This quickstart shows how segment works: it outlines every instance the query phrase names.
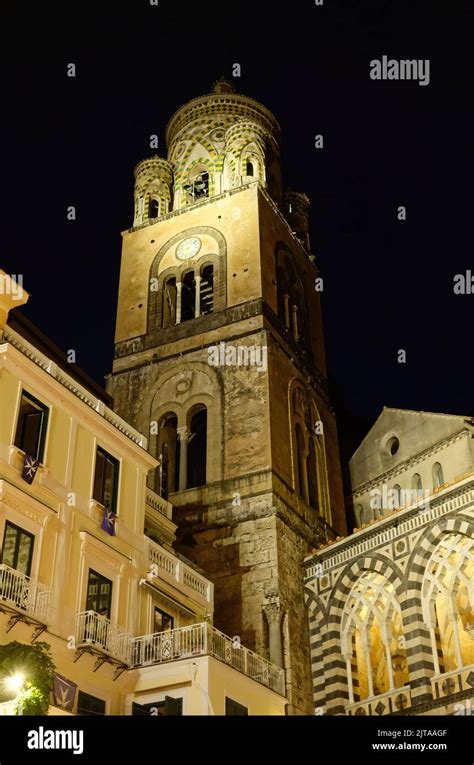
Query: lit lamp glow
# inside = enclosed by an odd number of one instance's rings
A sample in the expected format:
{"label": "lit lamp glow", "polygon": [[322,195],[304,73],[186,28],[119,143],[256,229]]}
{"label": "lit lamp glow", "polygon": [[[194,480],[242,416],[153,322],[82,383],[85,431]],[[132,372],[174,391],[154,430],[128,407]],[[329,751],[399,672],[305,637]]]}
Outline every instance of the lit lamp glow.
{"label": "lit lamp glow", "polygon": [[22,689],[25,681],[25,677],[23,673],[19,672],[11,675],[5,680],[4,684],[6,689],[10,692],[14,693],[18,695]]}

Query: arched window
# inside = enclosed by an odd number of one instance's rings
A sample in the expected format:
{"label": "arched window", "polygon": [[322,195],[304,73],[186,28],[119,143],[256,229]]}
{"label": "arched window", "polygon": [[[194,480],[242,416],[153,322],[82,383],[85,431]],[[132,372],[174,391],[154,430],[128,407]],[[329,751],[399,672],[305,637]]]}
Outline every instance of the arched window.
{"label": "arched window", "polygon": [[420,474],[414,473],[412,480],[412,488],[414,495],[414,501],[423,496],[423,489],[422,480]]}
{"label": "arched window", "polygon": [[401,489],[400,485],[396,484],[395,484],[392,489],[392,505],[393,505],[391,509],[397,509],[401,507]]}
{"label": "arched window", "polygon": [[433,552],[425,569],[422,591],[422,605],[424,622],[429,626],[431,639],[433,660],[436,674],[453,671],[474,663],[474,597],[472,584],[474,580],[474,545],[470,538],[460,534],[446,534]]}
{"label": "arched window", "polygon": [[159,214],[159,201],[156,197],[152,197],[149,199],[148,212],[148,218],[151,219],[158,218]]}
{"label": "arched window", "polygon": [[362,505],[363,504],[357,504],[354,508],[354,513],[356,526],[359,528],[364,521],[364,509]]}
{"label": "arched window", "polygon": [[443,472],[441,464],[438,462],[433,465],[432,473],[433,475],[433,488],[437,488],[441,487],[444,483],[444,479]]}
{"label": "arched window", "polygon": [[306,301],[304,289],[301,280],[296,271],[289,256],[283,256],[283,250],[277,254],[277,290],[278,312],[279,317],[287,329],[291,331],[293,338],[304,351],[309,349],[309,337],[307,323]]}
{"label": "arched window", "polygon": [[183,279],[181,297],[181,322],[183,322],[195,318],[196,288],[194,276],[194,272],[192,271],[186,273]]}
{"label": "arched window", "polygon": [[254,177],[254,167],[253,163],[249,158],[246,163],[246,175],[250,177]]}
{"label": "arched window", "polygon": [[214,304],[214,268],[212,264],[210,264],[203,267],[201,272],[200,291],[200,314],[203,315],[213,312]]}
{"label": "arched window", "polygon": [[341,625],[341,646],[346,665],[350,703],[373,697],[406,685],[408,681],[407,660],[402,631],[401,609],[396,597],[394,585],[381,574],[370,571],[362,574],[354,584],[345,604]]}
{"label": "arched window", "polygon": [[296,437],[296,447],[297,453],[296,457],[297,467],[297,491],[299,496],[306,501],[306,462],[304,452],[305,454],[305,441],[303,429],[300,423],[296,423],[295,431]]}
{"label": "arched window", "polygon": [[308,482],[309,505],[316,510],[319,510],[318,491],[317,468],[317,462],[315,445],[312,437],[309,437],[309,446],[308,455],[306,459],[307,478]]}
{"label": "arched window", "polygon": [[179,441],[177,437],[177,416],[173,413],[169,413],[162,417],[159,424],[158,451],[157,456],[161,459],[161,464],[158,470],[158,479],[156,489],[157,493],[166,499],[171,492],[178,491],[179,485]]}
{"label": "arched window", "polygon": [[164,282],[163,289],[162,323],[163,328],[176,325],[177,294],[176,279],[175,277],[170,277]]}
{"label": "arched window", "polygon": [[202,486],[206,484],[206,463],[207,441],[207,408],[203,405],[193,408],[189,421],[189,429],[187,461],[187,488],[192,488]]}
{"label": "arched window", "polygon": [[210,179],[208,169],[203,165],[198,165],[193,168],[190,174],[187,183],[183,186],[186,197],[185,197],[187,204],[192,203],[200,199],[209,197],[209,183]]}

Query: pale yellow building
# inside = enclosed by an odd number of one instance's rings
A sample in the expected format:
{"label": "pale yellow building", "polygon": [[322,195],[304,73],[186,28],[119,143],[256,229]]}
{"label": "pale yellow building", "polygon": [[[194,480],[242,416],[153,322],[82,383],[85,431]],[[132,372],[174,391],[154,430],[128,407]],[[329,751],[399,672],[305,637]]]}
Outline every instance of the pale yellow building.
{"label": "pale yellow building", "polygon": [[[58,674],[76,688],[71,712],[89,714],[284,714],[286,705],[283,670],[242,646],[238,638],[227,636],[213,628],[213,585],[194,565],[172,552],[175,535],[171,504],[147,487],[147,474],[158,467],[158,461],[147,452],[147,439],[113,412],[109,397],[16,311],[9,312],[29,299],[25,290],[1,289],[0,300],[0,643],[43,641],[49,642]],[[37,458],[39,465],[31,484],[25,478],[25,457]],[[56,697],[50,713],[61,713]],[[8,284],[5,273],[1,272],[2,285]]]}

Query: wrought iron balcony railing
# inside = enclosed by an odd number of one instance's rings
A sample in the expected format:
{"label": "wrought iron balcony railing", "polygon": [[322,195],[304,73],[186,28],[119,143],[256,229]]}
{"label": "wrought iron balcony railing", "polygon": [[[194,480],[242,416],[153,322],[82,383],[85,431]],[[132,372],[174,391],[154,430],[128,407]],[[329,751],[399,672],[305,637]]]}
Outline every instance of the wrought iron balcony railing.
{"label": "wrought iron balcony railing", "polygon": [[0,564],[0,602],[12,607],[45,624],[50,624],[52,613],[52,590],[41,583],[4,564]]}
{"label": "wrought iron balcony railing", "polygon": [[257,682],[284,696],[285,692],[284,670],[255,653],[207,623],[201,623],[172,630],[134,638],[131,642],[131,665],[138,668],[198,656],[211,656],[241,672]]}
{"label": "wrought iron balcony railing", "polygon": [[76,624],[76,645],[78,649],[84,646],[89,646],[105,653],[116,659],[120,660],[126,664],[130,664],[131,633],[127,632],[124,628],[92,610],[77,613]]}

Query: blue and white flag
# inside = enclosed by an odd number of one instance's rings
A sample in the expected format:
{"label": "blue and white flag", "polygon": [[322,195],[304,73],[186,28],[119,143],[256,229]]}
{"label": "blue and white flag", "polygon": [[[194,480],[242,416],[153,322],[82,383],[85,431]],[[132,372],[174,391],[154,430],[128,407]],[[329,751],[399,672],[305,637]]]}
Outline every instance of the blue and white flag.
{"label": "blue and white flag", "polygon": [[109,510],[105,506],[101,528],[102,530],[106,531],[109,535],[114,536],[116,535],[115,528],[115,523],[116,517],[115,513]]}

